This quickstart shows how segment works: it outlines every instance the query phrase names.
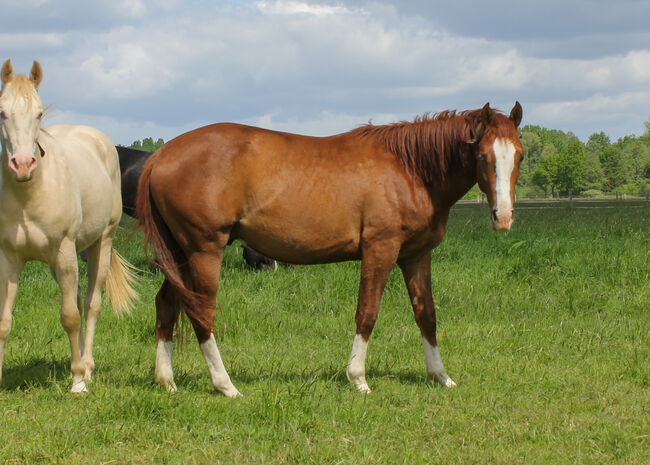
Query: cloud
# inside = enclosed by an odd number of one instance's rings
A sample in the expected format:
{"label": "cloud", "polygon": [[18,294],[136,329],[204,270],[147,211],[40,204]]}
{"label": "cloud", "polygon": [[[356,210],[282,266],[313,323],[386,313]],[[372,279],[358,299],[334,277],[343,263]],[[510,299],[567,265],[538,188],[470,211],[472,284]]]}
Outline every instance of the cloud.
{"label": "cloud", "polygon": [[[546,126],[573,131],[583,138],[602,128],[614,138],[643,126],[650,102],[644,91],[650,83],[650,34],[637,17],[645,11],[639,2],[611,2],[599,8],[587,1],[542,3],[520,0],[516,5],[499,0],[486,5],[460,0],[451,4],[438,1],[272,0],[229,1],[171,0],[124,2],[41,1],[38,16],[32,0],[9,10],[0,37],[0,53],[12,58],[16,71],[27,71],[36,57],[45,68],[41,94],[46,105],[51,103],[65,115],[85,116],[106,126],[110,136],[128,144],[135,130],[152,130],[145,136],[166,137],[193,125],[219,121],[240,121],[321,135],[348,129],[371,118],[388,123],[387,118],[406,119],[431,110],[478,108],[488,101],[508,112],[516,99],[524,105],[524,123],[541,124],[534,117],[542,118]],[[608,100],[613,108],[619,99],[631,102],[629,113],[618,112],[615,120],[601,111],[582,119],[577,112],[594,102]],[[567,113],[549,111],[551,107],[565,108]],[[628,100],[634,94],[639,102]]]}

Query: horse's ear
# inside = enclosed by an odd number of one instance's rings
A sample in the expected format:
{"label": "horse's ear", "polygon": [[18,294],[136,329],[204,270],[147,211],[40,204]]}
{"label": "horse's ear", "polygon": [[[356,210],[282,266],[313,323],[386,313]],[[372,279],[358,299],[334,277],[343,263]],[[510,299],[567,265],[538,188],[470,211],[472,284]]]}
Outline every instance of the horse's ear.
{"label": "horse's ear", "polygon": [[482,109],[481,116],[481,122],[485,125],[489,124],[491,122],[492,116],[492,112],[489,105],[489,102],[487,102]]}
{"label": "horse's ear", "polygon": [[480,120],[474,132],[474,143],[479,142],[482,138],[484,134],[486,126],[491,122],[492,116],[492,112],[489,105],[488,101],[483,107],[481,111],[481,115]]}
{"label": "horse's ear", "polygon": [[486,126],[490,123],[492,115],[490,107],[489,108],[489,102],[484,105],[481,111],[480,119],[477,125],[472,134],[472,138],[466,141],[467,143],[474,144],[479,142],[483,136],[485,131]]}
{"label": "horse's ear", "polygon": [[479,122],[476,128],[475,128],[473,137],[471,141],[468,142],[472,143],[479,143],[482,138],[484,134],[485,130],[485,125],[481,122]]}
{"label": "horse's ear", "polygon": [[33,65],[30,72],[30,79],[33,83],[36,89],[38,89],[43,77],[42,67],[38,61],[34,60]]}
{"label": "horse's ear", "polygon": [[1,70],[1,79],[2,85],[3,87],[10,81],[13,76],[13,67],[12,67],[10,59],[7,59],[4,63]]}
{"label": "horse's ear", "polygon": [[519,102],[517,101],[516,101],[514,106],[512,109],[509,117],[511,121],[515,124],[515,127],[519,127],[520,122],[521,123],[523,112],[522,108]]}

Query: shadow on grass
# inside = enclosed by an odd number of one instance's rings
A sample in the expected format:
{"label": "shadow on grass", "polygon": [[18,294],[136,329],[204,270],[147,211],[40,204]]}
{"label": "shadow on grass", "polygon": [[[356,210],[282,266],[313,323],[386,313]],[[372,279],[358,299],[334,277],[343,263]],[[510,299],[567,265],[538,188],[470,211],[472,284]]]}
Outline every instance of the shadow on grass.
{"label": "shadow on grass", "polygon": [[[252,385],[261,383],[284,384],[288,387],[298,385],[304,386],[316,383],[329,385],[333,389],[347,388],[351,385],[346,376],[345,369],[325,368],[311,371],[297,369],[294,373],[266,371],[257,373],[234,371],[228,371],[234,385],[241,389],[246,389],[244,385]],[[381,380],[390,379],[404,385],[426,385],[437,386],[426,380],[425,373],[406,371],[394,371],[369,369],[366,375],[368,381],[371,386]],[[186,371],[181,369],[175,371],[175,382],[180,390],[190,389],[202,390],[211,384],[209,375],[207,371]],[[138,380],[137,384],[152,386],[152,378]],[[211,390],[210,386],[206,389]]]}
{"label": "shadow on grass", "polygon": [[69,361],[59,360],[54,360],[34,359],[25,365],[16,367],[7,367],[3,368],[2,384],[0,385],[0,389],[5,390],[25,390],[35,387],[49,387],[58,382],[66,379],[70,377],[70,370]]}

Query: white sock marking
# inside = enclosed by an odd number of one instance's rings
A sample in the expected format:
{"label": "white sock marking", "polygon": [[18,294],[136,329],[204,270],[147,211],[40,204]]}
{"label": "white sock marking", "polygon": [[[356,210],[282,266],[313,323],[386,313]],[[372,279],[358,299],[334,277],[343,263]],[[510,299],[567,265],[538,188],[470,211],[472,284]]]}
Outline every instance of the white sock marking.
{"label": "white sock marking", "polygon": [[173,346],[171,341],[167,341],[159,340],[157,345],[155,369],[155,382],[161,385],[169,391],[175,393],[177,389],[173,379],[172,356]]}
{"label": "white sock marking", "polygon": [[446,387],[452,387],[457,386],[455,382],[449,378],[445,371],[438,348],[437,346],[433,346],[424,338],[422,338],[426,367],[429,378],[433,379],[436,382]]}
{"label": "white sock marking", "polygon": [[211,377],[213,385],[216,389],[228,397],[236,397],[241,396],[241,394],[232,383],[223,363],[213,334],[211,334],[209,339],[200,345],[200,347],[206,360]]}
{"label": "white sock marking", "polygon": [[365,393],[369,393],[371,392],[365,378],[365,366],[368,342],[363,340],[363,338],[360,334],[356,334],[353,341],[353,344],[346,372],[347,378],[355,387],[359,391]]}

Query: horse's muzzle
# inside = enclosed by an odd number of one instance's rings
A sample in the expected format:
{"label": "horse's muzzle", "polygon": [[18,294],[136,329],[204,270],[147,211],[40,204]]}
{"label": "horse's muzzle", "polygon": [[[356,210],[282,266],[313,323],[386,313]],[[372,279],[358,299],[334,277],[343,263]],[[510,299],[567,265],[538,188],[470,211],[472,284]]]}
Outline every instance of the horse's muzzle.
{"label": "horse's muzzle", "polygon": [[24,156],[17,155],[10,158],[9,163],[9,168],[14,174],[18,182],[22,182],[29,181],[32,177],[33,173],[36,168],[37,164],[36,158],[32,155],[28,155]]}
{"label": "horse's muzzle", "polygon": [[492,229],[496,231],[509,231],[511,227],[514,220],[514,210],[502,211],[495,209],[492,213],[491,221]]}

